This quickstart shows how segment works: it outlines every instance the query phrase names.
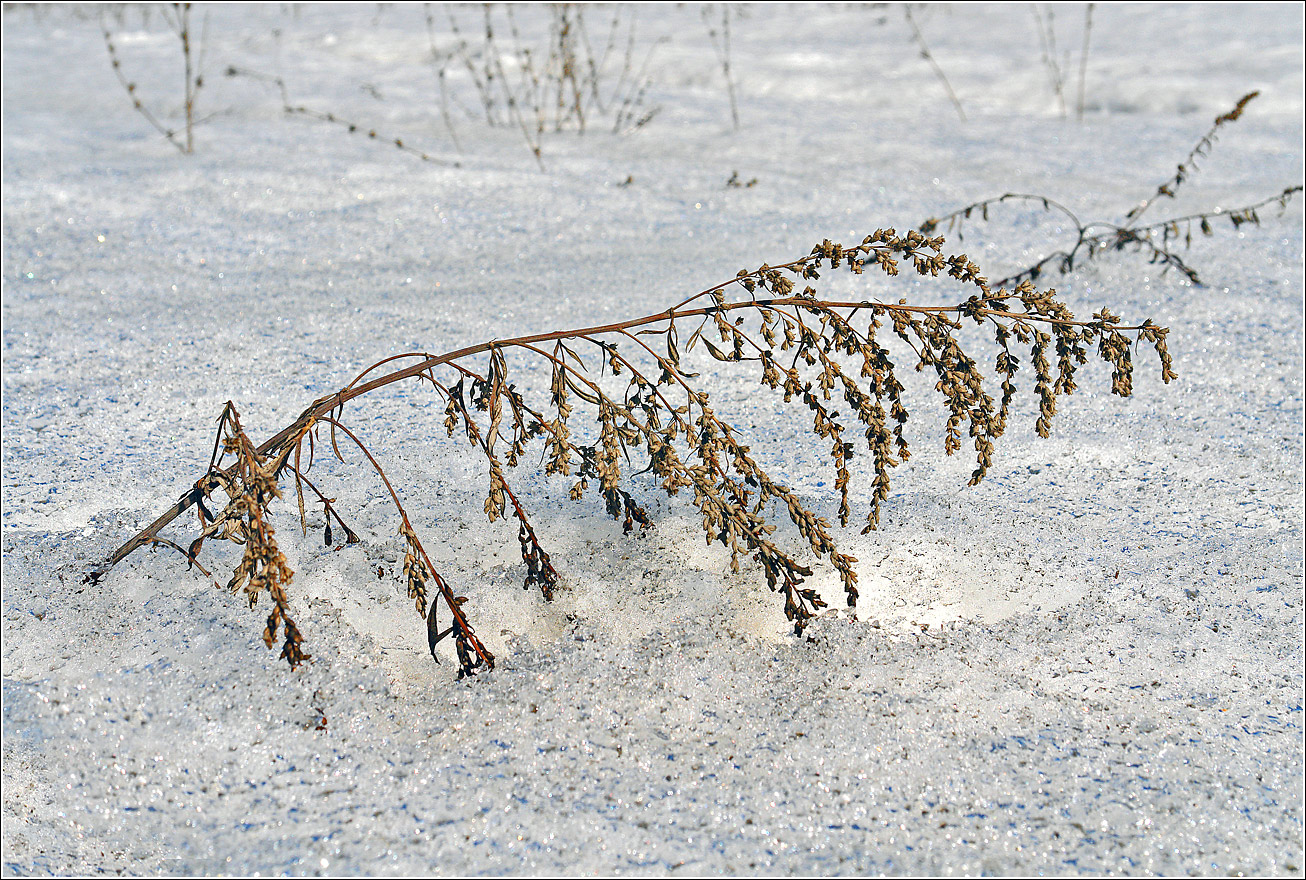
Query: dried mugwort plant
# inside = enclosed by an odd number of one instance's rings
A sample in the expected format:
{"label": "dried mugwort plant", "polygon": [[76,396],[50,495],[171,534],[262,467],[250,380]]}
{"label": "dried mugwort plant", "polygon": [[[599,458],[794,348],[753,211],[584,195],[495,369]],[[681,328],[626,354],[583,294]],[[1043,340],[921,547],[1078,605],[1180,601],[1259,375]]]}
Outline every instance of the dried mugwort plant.
{"label": "dried mugwort plant", "polygon": [[[774,541],[776,514],[789,518],[813,557],[825,559],[839,575],[849,607],[858,601],[856,559],[839,551],[830,523],[757,461],[737,429],[716,413],[699,374],[688,370],[681,354],[700,346],[715,360],[753,372],[762,386],[805,411],[816,446],[825,450],[834,473],[840,526],[852,519],[850,488],[860,433],[873,475],[865,531],[876,528],[890,489],[890,471],[911,455],[899,361],[937,378],[934,387],[948,408],[943,449],[955,454],[968,436],[977,462],[969,482],[978,483],[991,465],[995,441],[1005,432],[1020,370],[1028,371],[1038,403],[1037,434],[1047,437],[1060,395],[1074,392],[1077,370],[1094,353],[1111,367],[1113,393],[1131,395],[1135,346],[1154,347],[1165,383],[1174,378],[1164,328],[1149,321],[1127,326],[1105,307],[1087,320],[1077,319],[1051,290],[1039,291],[1029,282],[994,290],[966,255],[945,255],[943,238],[881,228],[852,248],[826,240],[798,259],[743,271],[656,314],[587,328],[553,331],[477,344],[439,355],[415,352],[380,360],[336,393],[314,401],[292,422],[258,447],[248,438],[231,403],[223,411],[209,468],[173,506],[86,576],[96,581],[137,548],[156,543],[174,547],[194,563],[207,540],[229,540],[245,547],[228,587],[254,602],[266,591],[273,602],[263,637],[293,666],[307,658],[285,592],[292,575],[273,538],[269,507],[293,484],[302,525],[306,530],[305,491],[323,505],[324,539],[331,545],[335,521],[349,543],[359,540],[308,475],[319,445],[344,461],[342,445],[355,447],[383,483],[398,513],[407,593],[425,622],[431,653],[444,638],[453,638],[462,675],[494,666],[494,657],[474,633],[459,592],[437,570],[385,471],[345,415],[355,401],[408,379],[427,384],[444,403],[444,429],[463,437],[488,466],[484,512],[490,520],[516,518],[527,589],[538,588],[547,601],[559,587],[560,577],[508,476],[536,447],[547,475],[571,475],[573,500],[592,493],[627,532],[652,525],[629,477],[638,471],[669,495],[687,494],[701,515],[705,538],[728,548],[733,571],[750,557],[782,601],[797,634],[827,602],[804,582],[813,570],[798,552]],[[958,304],[938,306],[822,298],[814,286],[826,271],[895,276],[904,268],[922,276],[950,278],[970,293]],[[533,401],[520,391],[512,376],[526,360],[548,370],[548,393]],[[962,345],[965,328],[990,336],[996,350],[990,365],[999,388],[990,390],[979,358]],[[158,533],[191,507],[197,510],[199,533],[186,550]]]}
{"label": "dried mugwort plant", "polygon": [[941,217],[928,219],[917,228],[926,235],[932,234],[946,224],[946,230],[961,239],[965,222],[977,214],[987,222],[991,207],[1006,203],[1033,203],[1044,211],[1062,214],[1074,227],[1076,239],[1067,249],[1053,251],[1029,266],[997,282],[999,286],[1037,280],[1050,266],[1063,274],[1071,272],[1077,265],[1106,253],[1129,249],[1147,254],[1150,263],[1162,265],[1162,272],[1174,268],[1195,285],[1202,284],[1199,274],[1177,251],[1177,245],[1191,246],[1195,227],[1203,236],[1213,235],[1213,222],[1225,219],[1236,229],[1245,224],[1260,224],[1260,211],[1275,204],[1283,211],[1293,197],[1304,188],[1300,184],[1286,187],[1280,193],[1236,209],[1220,208],[1143,224],[1143,215],[1162,199],[1174,198],[1179,189],[1197,170],[1197,160],[1209,154],[1220,128],[1239,119],[1247,106],[1260,93],[1254,91],[1243,96],[1229,112],[1220,115],[1179,165],[1174,175],[1157,186],[1156,191],[1127,212],[1120,223],[1097,221],[1084,223],[1069,207],[1046,196],[1033,194],[1011,193],[973,203]]}

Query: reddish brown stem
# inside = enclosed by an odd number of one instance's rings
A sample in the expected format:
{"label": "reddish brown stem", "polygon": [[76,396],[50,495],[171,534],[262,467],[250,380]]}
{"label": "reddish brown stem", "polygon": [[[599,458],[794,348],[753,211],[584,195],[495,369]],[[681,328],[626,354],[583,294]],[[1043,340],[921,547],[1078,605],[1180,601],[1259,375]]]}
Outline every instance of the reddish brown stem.
{"label": "reddish brown stem", "polygon": [[[462,633],[478,656],[488,669],[494,669],[494,657],[483,645],[476,636],[462,611],[453,591],[441,577],[421,544],[417,541],[417,546],[422,555],[427,570],[434,580]],[[377,460],[350,429],[332,418],[324,417],[320,420],[327,422],[347,436],[367,458],[391,495],[392,500],[410,534],[416,533],[397,494]]]}

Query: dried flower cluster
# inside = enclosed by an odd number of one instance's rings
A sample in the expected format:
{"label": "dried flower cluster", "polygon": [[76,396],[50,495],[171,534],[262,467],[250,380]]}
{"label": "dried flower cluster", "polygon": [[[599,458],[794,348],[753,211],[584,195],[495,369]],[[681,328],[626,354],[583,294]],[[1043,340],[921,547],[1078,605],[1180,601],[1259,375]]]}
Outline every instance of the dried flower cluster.
{"label": "dried flower cluster", "polygon": [[1203,235],[1213,235],[1213,221],[1226,220],[1236,229],[1245,224],[1260,224],[1259,211],[1274,204],[1283,211],[1294,195],[1302,191],[1302,185],[1287,186],[1278,194],[1239,208],[1211,210],[1140,225],[1143,214],[1161,199],[1175,197],[1181,185],[1197,171],[1197,159],[1208,154],[1221,127],[1238,120],[1247,106],[1259,93],[1254,91],[1243,96],[1229,112],[1220,115],[1177,168],[1173,176],[1158,186],[1154,194],[1128,211],[1120,223],[1097,221],[1085,223],[1065,205],[1043,195],[1011,193],[973,203],[943,216],[926,220],[918,227],[924,234],[932,234],[946,223],[946,230],[961,238],[965,221],[976,215],[987,222],[990,207],[1009,202],[1037,204],[1045,212],[1054,211],[1065,216],[1076,230],[1076,240],[1068,249],[1053,251],[1031,265],[997,282],[998,286],[1037,280],[1050,265],[1064,274],[1072,271],[1081,260],[1090,260],[1103,253],[1131,249],[1147,254],[1150,263],[1177,270],[1195,284],[1202,284],[1198,272],[1183,259],[1174,248],[1181,240],[1186,248],[1191,246],[1194,227]]}
{"label": "dried flower cluster", "polygon": [[[273,604],[267,618],[263,638],[270,649],[281,631],[284,639],[281,656],[293,666],[309,658],[301,649],[302,638],[289,613],[285,586],[290,583],[293,573],[273,537],[274,530],[268,521],[268,509],[272,501],[282,497],[276,480],[290,446],[274,459],[257,450],[242,428],[235,407],[228,402],[220,417],[218,439],[208,472],[200,482],[202,496],[196,502],[201,531],[186,553],[191,560],[197,557],[206,539],[228,540],[244,546],[243,556],[226,588],[233,593],[243,590],[252,609],[262,593],[267,591]],[[203,502],[220,489],[229,500],[215,517]],[[228,454],[236,460],[224,470],[221,465]]]}
{"label": "dried flower cluster", "polygon": [[[719,415],[684,359],[695,347],[726,364],[749,365],[761,385],[807,412],[813,437],[834,470],[840,526],[851,521],[855,455],[863,440],[873,479],[864,529],[875,529],[890,491],[890,470],[912,454],[905,427],[909,417],[895,357],[936,377],[935,388],[949,408],[943,448],[954,454],[969,436],[977,460],[970,483],[978,483],[991,465],[995,441],[1005,432],[1020,370],[1031,373],[1038,404],[1037,432],[1046,437],[1060,395],[1074,392],[1076,371],[1093,353],[1112,367],[1112,392],[1126,397],[1132,390],[1133,349],[1141,343],[1156,349],[1165,382],[1173,378],[1164,328],[1147,321],[1129,326],[1105,308],[1081,322],[1049,291],[1038,291],[1029,281],[994,291],[966,255],[945,255],[942,238],[881,228],[852,248],[826,240],[800,259],[741,272],[661,313],[596,327],[549,332],[472,346],[442,355],[407,353],[376,363],[338,393],[316,400],[291,424],[257,449],[247,439],[230,404],[220,420],[220,445],[205,476],[164,515],[126,544],[89,577],[97,578],[138,547],[157,541],[159,531],[192,505],[200,510],[201,537],[187,554],[194,560],[205,537],[242,541],[247,549],[231,585],[254,596],[266,588],[277,605],[268,622],[268,640],[284,627],[286,657],[293,665],[305,657],[287,612],[284,588],[290,577],[265,518],[280,481],[294,480],[305,527],[304,486],[323,502],[329,543],[331,517],[344,526],[327,498],[306,478],[323,429],[337,458],[341,436],[356,445],[385,484],[400,516],[407,593],[425,620],[432,654],[438,641],[453,635],[463,675],[493,664],[493,656],[476,637],[463,611],[464,602],[435,569],[391,483],[370,451],[343,421],[346,404],[402,379],[425,380],[444,401],[445,431],[464,437],[488,464],[484,512],[490,520],[516,516],[526,585],[551,599],[560,579],[508,478],[535,444],[546,474],[570,477],[574,500],[592,491],[627,532],[650,527],[650,517],[632,492],[630,472],[645,473],[667,495],[688,494],[701,515],[706,540],[728,548],[733,571],[746,556],[759,566],[798,633],[826,602],[804,582],[812,571],[802,552],[774,540],[776,512],[792,521],[812,557],[827,560],[841,578],[848,606],[857,603],[855,559],[839,551],[830,524],[758,463],[737,430]],[[962,303],[945,306],[821,299],[814,286],[826,271],[897,275],[901,270],[953,279],[971,292]],[[510,357],[535,360],[549,370],[549,393],[531,402],[510,382]],[[980,361],[961,344],[967,326],[990,335],[998,351],[991,362],[1000,389],[990,393]],[[205,505],[219,490],[230,499],[215,518]],[[445,607],[452,623],[441,631],[435,609]],[[593,430],[572,430],[583,413]]]}

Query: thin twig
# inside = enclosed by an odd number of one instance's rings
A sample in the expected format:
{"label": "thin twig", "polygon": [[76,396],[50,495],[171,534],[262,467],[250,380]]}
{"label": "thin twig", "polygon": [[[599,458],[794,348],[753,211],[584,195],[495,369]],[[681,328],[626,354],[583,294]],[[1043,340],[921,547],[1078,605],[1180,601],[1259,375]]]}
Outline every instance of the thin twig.
{"label": "thin twig", "polygon": [[1085,108],[1085,89],[1087,65],[1087,60],[1089,55],[1090,39],[1092,27],[1092,19],[1095,3],[1087,3],[1085,9],[1085,16],[1081,49],[1078,84],[1078,93],[1076,109],[1077,121],[1083,122]]}
{"label": "thin twig", "polygon": [[967,122],[967,117],[957,96],[944,72],[935,59],[928,46],[922,33],[918,27],[912,14],[910,3],[904,3],[903,8],[906,19],[912,31],[914,39],[919,47],[922,58],[926,60],[945,89],[960,119],[963,123]]}
{"label": "thin twig", "polygon": [[1283,210],[1294,196],[1302,191],[1302,185],[1289,186],[1277,194],[1233,210],[1221,208],[1174,217],[1146,225],[1139,222],[1145,212],[1162,198],[1173,198],[1178,189],[1196,171],[1196,159],[1210,151],[1220,127],[1238,119],[1258,93],[1252,92],[1240,98],[1232,110],[1218,117],[1181,163],[1172,177],[1158,186],[1154,194],[1131,209],[1122,223],[1096,221],[1085,223],[1066,206],[1046,196],[1022,193],[1010,193],[976,202],[936,218],[929,218],[918,227],[924,234],[931,234],[946,224],[946,231],[961,236],[963,224],[975,214],[988,221],[990,206],[1012,201],[1037,203],[1046,211],[1054,211],[1065,216],[1074,227],[1075,241],[1069,248],[1048,253],[1033,264],[996,282],[997,286],[1037,280],[1048,265],[1054,265],[1063,273],[1072,271],[1081,259],[1091,259],[1101,253],[1129,248],[1144,251],[1151,263],[1163,265],[1163,270],[1176,269],[1195,285],[1202,284],[1199,274],[1171,246],[1171,241],[1182,238],[1185,246],[1191,245],[1193,226],[1203,235],[1212,235],[1212,221],[1227,220],[1236,228],[1246,223],[1259,224],[1259,209],[1276,203]]}

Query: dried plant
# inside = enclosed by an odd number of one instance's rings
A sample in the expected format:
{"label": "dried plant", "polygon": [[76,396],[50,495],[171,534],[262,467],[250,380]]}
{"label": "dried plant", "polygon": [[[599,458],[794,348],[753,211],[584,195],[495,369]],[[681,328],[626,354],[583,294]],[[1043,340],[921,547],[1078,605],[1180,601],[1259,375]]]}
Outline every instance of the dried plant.
{"label": "dried plant", "polygon": [[[571,476],[573,500],[592,492],[627,532],[652,525],[630,476],[639,472],[668,495],[688,494],[701,516],[705,538],[728,548],[732,571],[748,556],[759,566],[798,634],[826,602],[804,580],[813,572],[804,554],[774,539],[777,511],[792,523],[812,557],[826,559],[840,577],[849,607],[857,601],[855,558],[838,550],[831,524],[758,462],[736,428],[719,415],[684,358],[698,346],[717,361],[752,370],[761,385],[806,411],[817,448],[825,449],[833,469],[840,526],[850,522],[856,434],[862,435],[873,476],[864,532],[876,528],[890,489],[890,470],[910,456],[907,404],[895,357],[932,376],[948,411],[943,444],[948,455],[960,450],[967,435],[976,455],[971,485],[983,479],[1010,414],[1018,371],[1028,370],[1038,402],[1037,434],[1047,437],[1059,395],[1074,392],[1077,369],[1095,353],[1112,368],[1112,392],[1131,394],[1134,346],[1154,347],[1164,382],[1173,379],[1165,329],[1149,321],[1127,326],[1106,308],[1080,321],[1050,292],[1027,283],[995,291],[965,255],[947,256],[941,238],[883,228],[849,249],[827,240],[793,261],[746,270],[659,313],[600,326],[554,331],[472,345],[444,354],[406,353],[373,364],[337,393],[319,399],[258,448],[248,439],[231,404],[224,410],[208,470],[171,508],[87,576],[95,581],[137,548],[161,541],[159,532],[192,506],[198,510],[200,534],[186,553],[194,561],[209,538],[243,543],[245,551],[229,586],[255,599],[266,590],[274,603],[264,635],[270,646],[281,631],[283,656],[293,665],[306,658],[285,597],[291,574],[273,539],[267,513],[287,481],[295,485],[301,524],[306,530],[305,488],[323,504],[326,542],[332,542],[332,519],[344,529],[347,543],[357,539],[308,476],[316,449],[324,443],[343,462],[342,439],[357,447],[384,484],[399,515],[407,592],[426,623],[430,650],[452,635],[462,674],[493,666],[494,658],[474,633],[462,607],[466,600],[438,573],[381,465],[345,419],[351,402],[405,379],[427,383],[444,403],[444,429],[463,436],[487,465],[486,517],[516,519],[526,585],[551,599],[560,578],[508,477],[535,447],[547,475]],[[896,276],[902,267],[926,277],[945,276],[970,292],[963,302],[946,306],[819,298],[814,285],[827,270]],[[962,346],[966,327],[990,336],[996,348],[992,368],[1000,390],[989,391],[979,359]],[[511,377],[523,368],[510,360],[533,361],[548,372],[548,393],[530,401]],[[450,615],[446,630],[436,622],[438,605]]]}
{"label": "dried plant", "polygon": [[191,154],[194,150],[194,128],[200,121],[195,116],[198,95],[204,84],[203,65],[209,16],[205,15],[196,51],[193,45],[191,23],[192,3],[173,3],[163,8],[163,18],[178,37],[184,70],[183,95],[184,124],[181,131],[166,125],[141,101],[136,83],[128,78],[124,71],[108,22],[105,10],[101,10],[100,23],[103,37],[113,70],[132,102],[133,108],[182,153]]}
{"label": "dried plant", "polygon": [[636,72],[637,45],[634,8],[615,5],[603,39],[592,44],[584,4],[547,4],[547,37],[543,45],[532,43],[517,20],[521,10],[514,4],[483,4],[478,39],[469,36],[469,30],[450,5],[443,8],[452,43],[449,49],[441,49],[436,21],[428,4],[425,11],[431,59],[440,89],[441,114],[452,135],[453,127],[450,111],[450,69],[457,65],[467,74],[482,109],[482,117],[488,125],[518,127],[537,162],[542,163],[544,135],[569,129],[583,134],[596,118],[609,117],[613,133],[630,132],[650,122],[659,109],[643,107],[650,81],[647,70],[658,41],[644,49],[642,66]]}
{"label": "dried plant", "polygon": [[432,68],[435,73],[439,96],[441,117],[458,153],[463,151],[450,111],[450,89],[448,79],[448,67],[453,58],[452,53],[442,51],[437,44],[436,27],[430,4],[423,5]]}
{"label": "dried plant", "polygon": [[1069,66],[1069,58],[1059,59],[1056,45],[1055,20],[1055,10],[1049,5],[1046,10],[1041,10],[1036,2],[1031,5],[1040,44],[1042,62],[1052,90],[1057,100],[1062,117],[1067,117],[1068,111],[1065,96],[1065,68]]}
{"label": "dried plant", "polygon": [[1194,229],[1206,236],[1213,235],[1213,222],[1226,220],[1236,229],[1248,223],[1259,225],[1261,209],[1277,204],[1281,211],[1302,188],[1301,184],[1286,187],[1281,192],[1242,207],[1231,209],[1219,208],[1142,224],[1142,216],[1162,199],[1173,199],[1179,189],[1197,170],[1197,159],[1206,156],[1213,147],[1220,128],[1239,119],[1247,106],[1260,93],[1254,91],[1243,96],[1230,111],[1218,117],[1177,168],[1175,174],[1159,185],[1153,194],[1125,213],[1120,223],[1100,221],[1084,222],[1067,206],[1044,195],[1011,193],[973,203],[943,216],[926,220],[917,228],[928,236],[945,224],[947,232],[961,239],[965,222],[976,215],[987,222],[991,206],[1012,202],[1032,204],[1047,212],[1056,212],[1068,219],[1075,229],[1076,239],[1067,249],[1053,251],[1029,266],[997,282],[998,286],[1036,280],[1051,266],[1063,274],[1070,272],[1083,261],[1091,260],[1104,253],[1130,249],[1147,254],[1150,263],[1162,265],[1162,272],[1174,268],[1195,284],[1201,285],[1199,274],[1176,250],[1177,245],[1191,246]]}
{"label": "dried plant", "polygon": [[227,77],[244,77],[275,86],[281,99],[283,112],[288,116],[300,116],[337,125],[352,134],[360,134],[371,140],[390,145],[424,162],[449,167],[462,167],[459,162],[446,160],[433,155],[406,142],[401,138],[379,132],[376,128],[366,126],[342,117],[332,112],[318,110],[292,101],[284,78],[229,65],[226,70]]}
{"label": "dried plant", "polygon": [[[630,7],[615,6],[603,42],[592,45],[584,5],[548,4],[547,39],[542,48],[529,42],[517,18],[525,12],[513,4],[484,4],[481,8],[481,40],[471,39],[454,8],[443,6],[449,34],[442,38],[434,9],[427,3],[424,9],[430,61],[436,77],[440,117],[456,151],[463,149],[452,115],[456,107],[471,119],[478,116],[455,88],[453,73],[465,73],[481,106],[483,121],[491,126],[511,126],[519,129],[538,165],[543,168],[543,146],[545,134],[567,130],[584,133],[596,119],[609,119],[613,133],[628,133],[652,121],[659,108],[645,108],[645,98],[651,81],[646,71],[659,41],[646,48],[640,70],[634,72],[637,44],[634,12]],[[420,148],[399,137],[335,111],[318,109],[292,99],[284,78],[233,66],[226,69],[227,76],[241,76],[266,83],[278,89],[284,113],[330,123],[378,142],[391,145],[425,162],[459,168],[459,162],[440,158],[437,150]]]}
{"label": "dried plant", "polygon": [[[190,559],[197,557],[206,538],[216,538],[244,545],[242,558],[227,586],[232,593],[243,590],[252,608],[262,593],[267,592],[273,605],[268,615],[263,636],[265,644],[271,649],[281,631],[284,638],[281,656],[293,666],[309,658],[301,649],[302,638],[288,612],[288,600],[284,588],[294,575],[273,538],[274,530],[268,521],[268,506],[281,495],[276,478],[286,462],[269,459],[258,452],[243,430],[234,406],[228,403],[219,419],[219,434],[207,473],[207,499],[220,489],[229,499],[220,513],[215,517],[202,502],[198,503],[201,531],[186,553]],[[221,466],[228,455],[235,461],[225,470]]]}

